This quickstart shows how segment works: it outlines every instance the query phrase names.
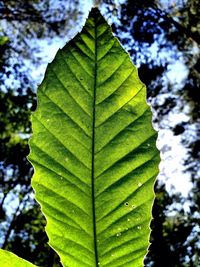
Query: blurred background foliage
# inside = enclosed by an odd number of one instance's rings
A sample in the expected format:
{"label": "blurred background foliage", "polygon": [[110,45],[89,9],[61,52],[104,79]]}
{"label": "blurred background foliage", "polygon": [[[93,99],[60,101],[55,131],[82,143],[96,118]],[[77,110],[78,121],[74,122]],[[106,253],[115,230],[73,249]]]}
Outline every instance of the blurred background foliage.
{"label": "blurred background foliage", "polygon": [[[199,48],[200,37],[199,0],[102,0],[100,4],[101,11],[112,25],[113,31],[130,54],[133,61],[138,67],[141,80],[148,86],[148,100],[152,107],[154,115],[154,125],[159,131],[158,145],[160,149],[163,162],[160,167],[161,173],[155,186],[156,196],[153,212],[151,243],[145,262],[145,267],[198,267],[200,263],[200,216],[199,212],[200,200],[200,182],[199,178],[200,170],[200,141],[199,110],[200,98],[199,85],[200,69]],[[33,171],[26,157],[29,152],[28,145],[28,139],[31,134],[30,114],[36,107],[36,88],[41,81],[48,62],[53,59],[58,48],[62,46],[81,29],[92,5],[91,1],[51,0],[0,0],[0,152],[0,246],[13,252],[40,266],[49,267],[60,267],[59,258],[47,244],[48,240],[44,230],[45,220],[34,200],[30,182]]]}

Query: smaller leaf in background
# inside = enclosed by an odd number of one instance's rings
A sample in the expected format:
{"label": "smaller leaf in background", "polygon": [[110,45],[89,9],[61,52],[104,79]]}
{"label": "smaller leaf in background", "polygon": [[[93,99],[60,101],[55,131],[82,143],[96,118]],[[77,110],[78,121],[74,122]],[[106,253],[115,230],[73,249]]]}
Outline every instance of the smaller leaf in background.
{"label": "smaller leaf in background", "polygon": [[0,249],[0,266],[3,267],[36,267],[38,266],[34,265],[27,261],[21,258],[10,252]]}

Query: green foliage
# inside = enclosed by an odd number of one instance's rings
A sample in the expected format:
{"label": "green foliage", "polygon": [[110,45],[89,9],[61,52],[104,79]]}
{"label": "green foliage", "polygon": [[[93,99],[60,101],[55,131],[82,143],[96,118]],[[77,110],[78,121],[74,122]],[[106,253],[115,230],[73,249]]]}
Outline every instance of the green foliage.
{"label": "green foliage", "polygon": [[0,36],[0,46],[2,46],[6,44],[9,40],[10,39],[6,36]]}
{"label": "green foliage", "polygon": [[[35,168],[33,183],[37,199],[41,205],[47,220],[46,230],[49,237],[49,243],[58,253],[64,266],[143,266],[143,259],[147,251],[149,237],[152,202],[154,198],[153,187],[158,170],[159,155],[155,145],[156,134],[151,125],[151,113],[150,108],[146,103],[146,88],[139,80],[135,66],[131,62],[129,56],[122,48],[117,39],[113,36],[110,28],[98,11],[94,9],[91,13],[82,32],[59,51],[54,61],[48,67],[45,78],[38,91],[38,108],[32,117],[34,135],[30,142],[31,148],[31,153],[29,157]],[[23,264],[17,257],[14,266]],[[7,252],[1,251],[2,257],[7,256]]]}

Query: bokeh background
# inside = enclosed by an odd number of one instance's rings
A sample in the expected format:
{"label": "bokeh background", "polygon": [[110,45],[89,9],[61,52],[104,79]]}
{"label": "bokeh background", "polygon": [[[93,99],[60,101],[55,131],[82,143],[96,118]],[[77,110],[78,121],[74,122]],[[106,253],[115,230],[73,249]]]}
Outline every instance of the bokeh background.
{"label": "bokeh background", "polygon": [[[154,116],[153,120],[154,126],[159,132],[157,145],[161,152],[160,174],[155,185],[156,198],[153,209],[151,244],[145,260],[145,267],[200,267],[200,215],[199,211],[200,201],[200,125],[199,106],[200,102],[199,79],[200,62],[199,55],[200,8],[198,0],[104,0],[99,2],[101,11],[112,26],[114,33],[129,52],[133,61],[138,66],[140,79],[147,85],[147,91],[148,101],[151,105]],[[0,247],[14,252],[18,255],[40,266],[47,267],[60,267],[59,258],[47,244],[47,237],[44,230],[45,220],[38,205],[35,201],[30,182],[33,170],[26,157],[29,152],[28,141],[31,134],[30,114],[36,107],[36,88],[41,81],[48,63],[54,58],[56,51],[60,48],[81,29],[92,6],[92,1],[82,0],[0,0],[0,156]]]}

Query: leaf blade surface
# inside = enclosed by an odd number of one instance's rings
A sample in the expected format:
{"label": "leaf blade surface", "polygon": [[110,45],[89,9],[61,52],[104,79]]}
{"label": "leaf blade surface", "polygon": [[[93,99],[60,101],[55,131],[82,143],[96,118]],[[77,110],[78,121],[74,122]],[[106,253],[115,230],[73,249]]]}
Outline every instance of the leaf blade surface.
{"label": "leaf blade surface", "polygon": [[112,34],[111,29],[105,21],[97,9],[93,9],[82,31],[61,50],[57,54],[53,62],[48,66],[45,78],[38,91],[38,109],[32,116],[33,136],[30,142],[31,152],[29,157],[35,168],[34,178],[32,183],[38,200],[47,219],[46,231],[49,237],[49,243],[58,253],[64,266],[74,267],[79,266],[103,266],[107,267],[118,266],[143,266],[143,259],[146,253],[148,245],[152,203],[154,198],[153,185],[158,172],[159,155],[155,145],[157,135],[152,127],[152,121],[150,108],[146,103],[146,89],[139,79],[136,68],[132,63],[129,56],[123,49],[116,38]]}

